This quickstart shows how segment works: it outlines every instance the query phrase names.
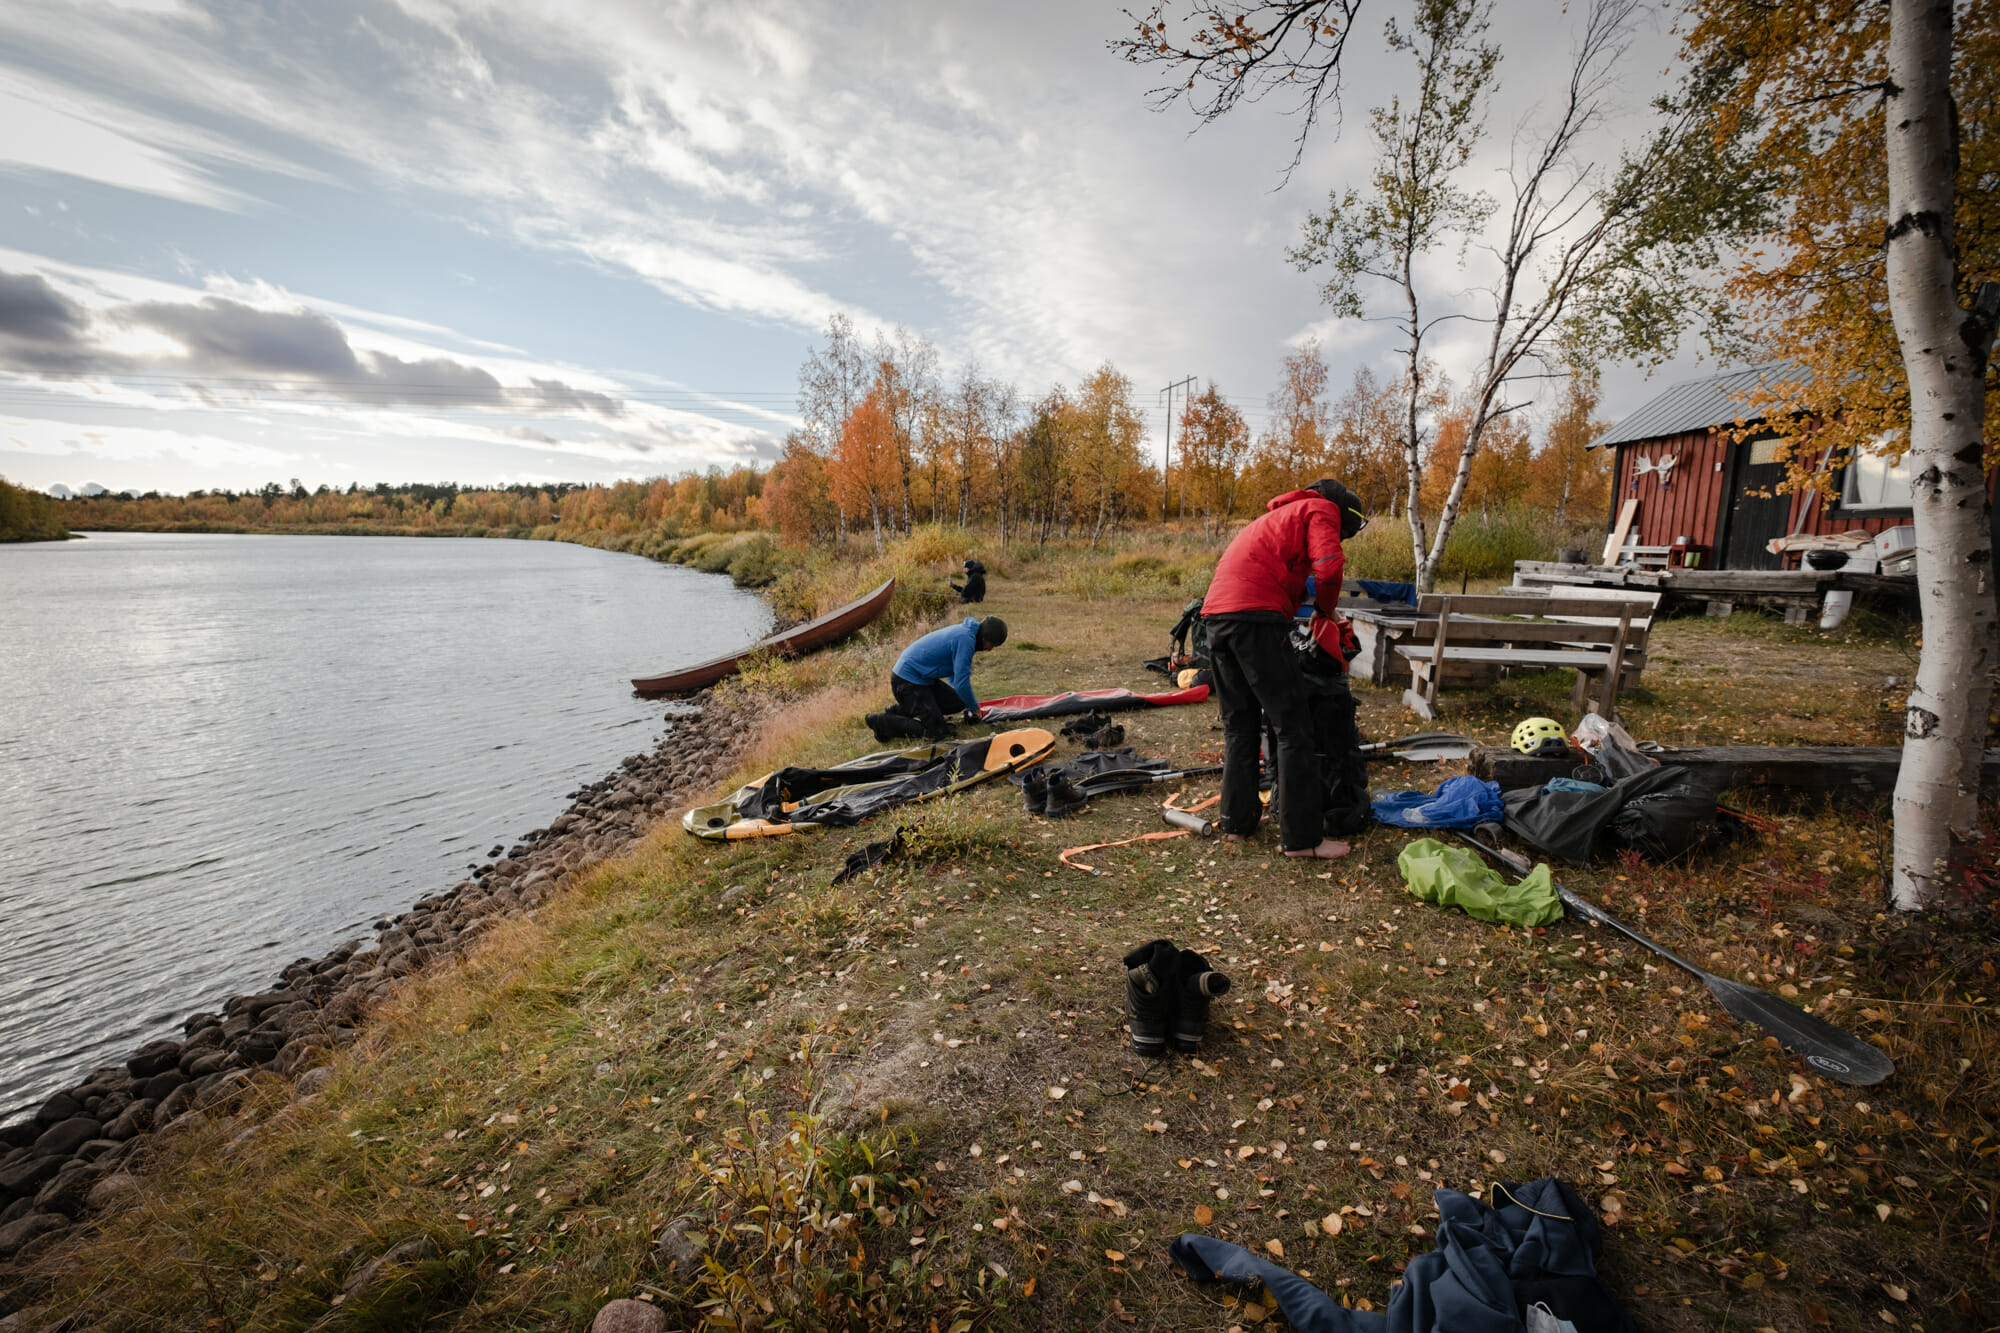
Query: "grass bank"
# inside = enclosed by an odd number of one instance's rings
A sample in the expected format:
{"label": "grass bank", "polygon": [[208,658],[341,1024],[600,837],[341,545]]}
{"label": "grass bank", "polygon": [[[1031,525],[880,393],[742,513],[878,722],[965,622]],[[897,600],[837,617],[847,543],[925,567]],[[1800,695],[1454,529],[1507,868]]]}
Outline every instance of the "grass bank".
{"label": "grass bank", "polygon": [[[1266,1328],[1276,1321],[1260,1292],[1196,1288],[1167,1268],[1164,1241],[1198,1227],[1277,1255],[1353,1305],[1381,1308],[1403,1264],[1431,1246],[1432,1192],[1556,1174],[1576,1184],[1608,1221],[1605,1273],[1644,1329],[1982,1329],[2000,1315],[1991,1227],[2000,1192],[1992,943],[1981,927],[1882,915],[1882,811],[1774,812],[1781,831],[1682,867],[1611,861],[1563,878],[1693,959],[1792,995],[1886,1049],[1898,1074],[1866,1091],[1829,1084],[1711,1005],[1699,986],[1596,930],[1503,930],[1416,903],[1394,869],[1404,835],[1378,828],[1337,865],[1289,863],[1269,844],[1152,843],[1098,853],[1096,877],[1060,868],[1056,850],[1160,828],[1147,797],[1108,798],[1067,824],[1028,818],[1013,788],[999,784],[843,833],[717,847],[662,825],[634,854],[588,871],[538,916],[497,929],[462,966],[412,980],[309,1103],[270,1083],[243,1111],[185,1137],[85,1239],[38,1257],[37,1319],[100,1329],[581,1329],[609,1296],[652,1300],[681,1328]],[[1661,622],[1643,690],[1624,709],[1635,733],[1669,741],[1892,742],[1912,649],[1891,631],[1826,638],[1740,617]],[[1205,575],[1201,552],[1165,540],[1105,555],[982,553],[1011,642],[978,662],[984,694],[1155,682],[1139,670]],[[758,667],[730,689],[806,691],[755,739],[740,776],[874,749],[861,723],[899,639],[887,633],[842,652]],[[1119,954],[1158,935],[1201,949],[1235,979],[1198,1061],[1139,1062],[1123,1041]],[[1451,696],[1447,723],[1496,742],[1527,712],[1559,712],[1569,682],[1551,677],[1509,681],[1494,695]],[[1129,715],[1130,740],[1144,751],[1199,763],[1221,746],[1212,706]],[[829,885],[846,854],[907,825],[912,853],[844,886]],[[422,1235],[436,1250],[369,1289],[344,1290],[372,1256]],[[1363,723],[1377,737],[1415,728],[1392,691],[1360,689]],[[1431,785],[1455,770],[1388,765],[1377,786]],[[957,551],[891,552],[928,577]]]}

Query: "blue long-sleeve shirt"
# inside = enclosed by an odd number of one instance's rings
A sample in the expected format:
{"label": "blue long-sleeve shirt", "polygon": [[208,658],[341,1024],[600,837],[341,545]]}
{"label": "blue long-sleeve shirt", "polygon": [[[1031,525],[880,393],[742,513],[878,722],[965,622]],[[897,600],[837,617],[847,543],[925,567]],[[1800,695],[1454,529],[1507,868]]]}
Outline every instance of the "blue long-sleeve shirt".
{"label": "blue long-sleeve shirt", "polygon": [[949,683],[964,701],[966,708],[976,711],[980,704],[971,687],[970,671],[977,644],[979,620],[968,616],[960,625],[943,628],[924,635],[907,647],[894,664],[893,674],[913,684]]}

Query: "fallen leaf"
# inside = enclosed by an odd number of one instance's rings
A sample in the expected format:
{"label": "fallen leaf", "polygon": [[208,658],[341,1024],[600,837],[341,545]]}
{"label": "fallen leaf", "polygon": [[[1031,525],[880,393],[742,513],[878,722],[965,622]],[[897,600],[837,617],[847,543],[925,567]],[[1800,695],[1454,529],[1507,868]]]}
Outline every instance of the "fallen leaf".
{"label": "fallen leaf", "polygon": [[1805,1311],[1808,1321],[1816,1326],[1826,1327],[1830,1325],[1830,1314],[1826,1307],[1816,1302],[1808,1300],[1805,1305]]}
{"label": "fallen leaf", "polygon": [[1047,1090],[1047,1095],[1050,1100],[1062,1100],[1066,1095],[1068,1089],[1058,1086],[1050,1086]]}
{"label": "fallen leaf", "polygon": [[1113,1262],[1122,1262],[1126,1257],[1124,1253],[1120,1251],[1111,1249],[1104,1250],[1105,1257]]}
{"label": "fallen leaf", "polygon": [[1908,1289],[1889,1283],[1883,1283],[1883,1290],[1893,1299],[1898,1302],[1907,1302],[1909,1298]]}
{"label": "fallen leaf", "polygon": [[1037,1281],[1036,1277],[1031,1276],[1023,1285],[1022,1294],[1025,1297],[1033,1297]]}
{"label": "fallen leaf", "polygon": [[1072,1194],[1081,1193],[1084,1188],[1080,1180],[1073,1179],[1061,1183],[1059,1187],[1062,1192]]}
{"label": "fallen leaf", "polygon": [[1397,1199],[1401,1200],[1409,1198],[1411,1191],[1410,1184],[1399,1181],[1391,1184],[1391,1192]]}
{"label": "fallen leaf", "polygon": [[1143,1124],[1142,1127],[1147,1133],[1162,1134],[1166,1132],[1169,1126],[1163,1121],[1154,1120]]}
{"label": "fallen leaf", "polygon": [[[1281,1259],[1285,1257],[1285,1251],[1281,1240],[1273,1237],[1265,1242],[1265,1250],[1274,1257]],[[1895,1289],[1891,1288],[1892,1294]]]}
{"label": "fallen leaf", "polygon": [[1338,1213],[1332,1213],[1321,1219],[1320,1226],[1323,1232],[1329,1236],[1336,1236],[1340,1234],[1344,1225],[1343,1220]]}
{"label": "fallen leaf", "polygon": [[1213,1210],[1206,1205],[1196,1205],[1193,1216],[1197,1225],[1205,1227],[1211,1224],[1214,1216]]}

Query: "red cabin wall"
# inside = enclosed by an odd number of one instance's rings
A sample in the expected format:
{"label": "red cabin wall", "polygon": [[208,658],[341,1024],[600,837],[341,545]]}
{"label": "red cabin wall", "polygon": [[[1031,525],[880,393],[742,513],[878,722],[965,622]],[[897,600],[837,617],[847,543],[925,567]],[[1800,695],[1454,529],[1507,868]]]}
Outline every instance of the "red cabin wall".
{"label": "red cabin wall", "polygon": [[[1717,539],[1730,499],[1723,491],[1731,476],[1729,450],[1748,446],[1731,444],[1721,434],[1711,431],[1617,445],[1614,500],[1608,521],[1614,526],[1623,500],[1637,498],[1639,505],[1634,524],[1640,546],[1666,546],[1682,535],[1709,553],[1704,561],[1711,567],[1720,567]],[[1810,535],[1833,535],[1859,530],[1872,534],[1912,522],[1908,511],[1847,512],[1809,491],[1792,496],[1787,529]],[[1635,462],[1656,460],[1671,455],[1676,459],[1669,484],[1663,487],[1657,474],[1636,475]]]}
{"label": "red cabin wall", "polygon": [[[1727,478],[1727,444],[1713,432],[1701,432],[1617,446],[1614,499],[1611,521],[1614,526],[1625,499],[1639,500],[1635,523],[1639,545],[1666,546],[1682,535],[1698,546],[1713,549],[1721,511],[1723,485]],[[1657,474],[1636,475],[1635,463],[1642,459],[1654,462],[1669,455],[1676,459],[1665,486]]]}

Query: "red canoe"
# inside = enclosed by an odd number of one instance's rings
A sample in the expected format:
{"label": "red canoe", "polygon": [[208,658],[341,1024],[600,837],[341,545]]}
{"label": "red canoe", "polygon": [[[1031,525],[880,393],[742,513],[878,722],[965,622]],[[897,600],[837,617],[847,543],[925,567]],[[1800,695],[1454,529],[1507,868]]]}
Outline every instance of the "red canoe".
{"label": "red canoe", "polygon": [[892,578],[865,596],[806,623],[767,638],[739,652],[665,674],[632,680],[633,689],[640,694],[682,693],[697,690],[734,673],[743,660],[758,652],[772,652],[787,656],[803,654],[829,644],[873,622],[888,607],[896,584]]}

